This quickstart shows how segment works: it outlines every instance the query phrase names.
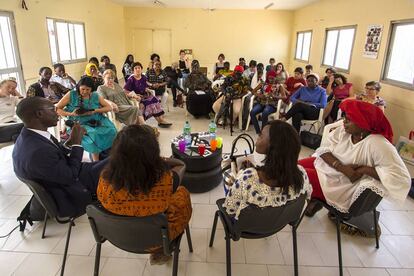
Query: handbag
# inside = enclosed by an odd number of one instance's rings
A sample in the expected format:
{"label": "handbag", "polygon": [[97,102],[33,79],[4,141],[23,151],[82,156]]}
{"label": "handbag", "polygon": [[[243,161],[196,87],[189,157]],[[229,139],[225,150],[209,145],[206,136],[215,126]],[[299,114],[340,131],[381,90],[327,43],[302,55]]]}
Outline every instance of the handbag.
{"label": "handbag", "polygon": [[321,127],[316,134],[311,132],[312,128],[316,127],[313,123],[309,131],[301,131],[300,136],[301,141],[302,145],[303,145],[312,149],[316,149],[320,147],[322,138],[323,137],[319,134]]}
{"label": "handbag", "polygon": [[[241,162],[236,162],[241,158],[246,159],[246,154],[253,154],[255,145],[253,138],[249,135],[244,133],[238,136],[233,140],[232,144],[231,153],[223,155],[223,159],[221,163],[221,166],[223,178],[223,184],[225,193],[227,196],[229,186],[233,184],[236,178],[237,174],[240,169],[236,165]],[[249,148],[249,153],[247,151],[243,154],[235,155],[236,151],[236,147],[237,143],[243,139],[247,144]]]}

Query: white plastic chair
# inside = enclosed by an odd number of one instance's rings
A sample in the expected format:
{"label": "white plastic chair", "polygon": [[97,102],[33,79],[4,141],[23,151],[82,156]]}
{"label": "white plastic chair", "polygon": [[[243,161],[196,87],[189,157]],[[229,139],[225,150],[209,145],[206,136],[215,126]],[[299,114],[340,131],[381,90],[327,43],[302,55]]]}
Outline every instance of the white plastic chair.
{"label": "white plastic chair", "polygon": [[280,114],[282,107],[285,107],[284,110],[286,112],[292,107],[292,103],[290,102],[288,105],[284,104],[283,100],[279,99],[278,101],[277,108],[276,112],[273,113],[269,115],[269,120],[279,120],[280,118]]}
{"label": "white plastic chair", "polygon": [[245,129],[242,129],[242,120],[245,111],[243,107],[244,107],[244,102],[246,98],[247,97],[251,95],[251,92],[249,92],[249,93],[242,97],[242,108],[240,113],[239,114],[239,129],[247,132],[250,124],[250,113],[253,107],[254,103],[255,96],[253,94],[250,98],[250,101],[248,111],[247,110],[248,114],[247,121]]}
{"label": "white plastic chair", "polygon": [[317,120],[302,120],[301,123],[302,126],[306,126],[308,125],[313,126],[311,125],[315,126],[315,130],[317,134],[322,127],[324,123],[323,115],[324,111],[324,109],[320,109],[319,114],[319,116]]}
{"label": "white plastic chair", "polygon": [[321,144],[321,148],[323,146],[327,146],[327,140],[330,132],[334,130],[334,129],[343,125],[343,120],[339,120],[335,122],[327,125],[325,125],[322,136]]}

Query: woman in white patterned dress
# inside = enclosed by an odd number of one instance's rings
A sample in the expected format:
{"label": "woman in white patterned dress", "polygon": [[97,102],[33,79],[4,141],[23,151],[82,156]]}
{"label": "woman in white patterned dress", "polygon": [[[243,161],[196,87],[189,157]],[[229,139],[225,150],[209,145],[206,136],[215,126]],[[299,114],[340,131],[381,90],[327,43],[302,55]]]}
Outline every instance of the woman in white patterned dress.
{"label": "woman in white patterned dress", "polygon": [[263,166],[254,167],[252,164],[246,164],[247,168],[240,171],[237,176],[236,180],[230,189],[223,205],[226,209],[227,213],[237,219],[243,209],[252,204],[261,207],[266,207],[270,206],[275,207],[285,205],[288,201],[293,200],[306,193],[309,199],[312,192],[312,188],[310,184],[305,170],[299,165],[297,165],[298,158],[301,147],[300,141],[297,133],[293,127],[287,123],[277,120],[271,122],[264,127],[256,143],[256,151],[257,153],[266,155]]}

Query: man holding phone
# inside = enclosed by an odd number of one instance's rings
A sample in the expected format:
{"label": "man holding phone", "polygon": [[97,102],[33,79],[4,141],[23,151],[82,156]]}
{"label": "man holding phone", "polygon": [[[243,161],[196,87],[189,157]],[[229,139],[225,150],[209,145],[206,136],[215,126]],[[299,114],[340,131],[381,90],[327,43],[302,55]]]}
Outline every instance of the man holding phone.
{"label": "man holding phone", "polygon": [[24,127],[16,142],[13,152],[13,163],[15,174],[21,178],[36,181],[46,189],[54,199],[57,205],[60,216],[74,216],[84,212],[87,205],[92,202],[92,198],[96,193],[96,189],[100,174],[107,162],[107,159],[96,162],[82,162],[84,150],[81,144],[82,139],[85,134],[85,130],[76,121],[73,125],[70,136],[65,145],[61,145],[47,130],[50,127],[56,126],[58,119],[55,106],[49,100],[39,97],[32,97],[24,99],[18,104],[16,112],[19,117],[24,123]]}

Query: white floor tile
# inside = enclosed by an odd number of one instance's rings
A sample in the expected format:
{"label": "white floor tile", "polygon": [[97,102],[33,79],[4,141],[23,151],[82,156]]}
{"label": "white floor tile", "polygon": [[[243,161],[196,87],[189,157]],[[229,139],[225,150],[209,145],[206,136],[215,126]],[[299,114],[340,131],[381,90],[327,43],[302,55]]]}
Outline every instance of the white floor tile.
{"label": "white floor tile", "polygon": [[[36,222],[31,227],[28,223],[26,226],[26,230],[25,228],[24,232],[20,232],[18,227],[16,230],[13,231],[13,232],[9,237],[0,239],[0,250],[14,250],[18,244],[24,240],[32,231],[38,227],[40,223]],[[4,234],[8,233],[18,225],[18,222],[14,219],[6,219],[0,228],[0,233]]]}
{"label": "white floor tile", "polygon": [[[28,234],[26,238],[21,241],[14,250],[17,251],[29,252],[46,253],[51,253],[61,239],[65,238],[68,229],[67,224],[62,225],[57,223],[53,221],[48,221],[46,231],[46,237],[42,240],[41,236],[43,225],[43,223],[39,223],[38,227]],[[62,254],[63,250],[56,253]]]}
{"label": "white floor tile", "polygon": [[[192,218],[190,223],[191,227],[196,228],[212,228],[214,217],[215,212],[217,211],[217,207],[216,205],[204,204],[193,204],[193,211]],[[222,230],[222,225],[220,221],[218,221],[218,225]]]}
{"label": "white floor tile", "polygon": [[209,192],[204,192],[206,193],[191,193],[191,202],[194,204],[209,204],[210,196]]}
{"label": "white floor tile", "polygon": [[414,275],[414,269],[387,269],[387,270],[390,275],[391,276],[410,276]]}
{"label": "white floor tile", "polygon": [[[301,265],[324,266],[321,256],[317,253],[317,249],[314,243],[310,234],[302,233],[297,233],[298,260],[300,266]],[[277,236],[284,258],[285,264],[289,265],[293,265],[293,243],[292,234],[288,232],[279,232]]]}
{"label": "white floor tile", "polygon": [[414,235],[414,220],[410,218],[411,214],[406,211],[382,211],[381,214],[380,218],[381,222],[385,225],[390,232],[395,235]]}
{"label": "white floor tile", "polygon": [[[116,247],[109,242],[108,241],[104,243],[103,242],[101,249],[101,257],[114,258],[125,258],[138,259],[142,259],[146,260],[149,258],[149,254],[136,254],[125,251]],[[91,251],[90,256],[95,256],[96,251],[96,247],[95,245]]]}
{"label": "white floor tile", "polygon": [[186,234],[184,234],[181,240],[180,251],[179,259],[185,261],[189,261],[206,262],[207,260],[208,240],[210,233],[210,229],[204,229],[190,228],[191,240],[192,238],[193,252],[191,253],[189,252]]}
{"label": "white floor tile", "polygon": [[24,260],[29,254],[28,253],[24,253],[4,252],[0,252],[0,275],[5,276],[11,275]]}
{"label": "white floor tile", "polygon": [[397,260],[401,264],[403,268],[414,268],[414,256],[413,252],[414,244],[414,240],[412,236],[395,236],[389,235],[387,236],[382,236],[381,239],[386,247],[389,251]]}
{"label": "white floor tile", "polygon": [[8,206],[1,211],[0,214],[0,218],[15,219],[19,216],[21,212],[28,202],[30,200],[31,196],[18,196],[18,198]]}
{"label": "white floor tile", "polygon": [[[340,273],[339,272],[338,268],[334,267],[327,267],[307,266],[299,266],[299,275],[302,276],[330,276],[337,275]],[[294,270],[293,266],[270,265],[268,265],[269,275],[294,276]],[[349,274],[345,267],[343,271],[344,276],[349,276]]]}
{"label": "white floor tile", "polygon": [[[261,265],[243,264],[232,264],[232,275],[245,276],[267,276],[269,275],[268,270],[266,265]],[[223,276],[225,275],[224,273]]]}
{"label": "white floor tile", "polygon": [[246,259],[246,263],[251,264],[286,264],[276,235],[267,238],[261,239],[244,239],[245,245]]}
{"label": "white floor tile", "polygon": [[[173,262],[171,261],[166,264],[162,265],[150,265],[149,260],[146,264],[144,272],[142,275],[145,276],[168,276],[172,275],[172,272]],[[186,273],[187,263],[185,262],[179,261],[178,268],[178,275],[186,275]]]}
{"label": "white floor tile", "polygon": [[214,276],[222,276],[226,275],[226,271],[225,264],[211,263],[210,263],[189,262],[187,265],[186,274],[186,276],[199,276],[203,275]]}
{"label": "white floor tile", "polygon": [[20,198],[18,196],[8,195],[1,195],[0,193],[0,213],[5,209],[15,202],[15,201]]}
{"label": "white floor tile", "polygon": [[143,272],[147,261],[146,260],[134,259],[109,258],[108,258],[103,266],[102,270],[100,271],[100,275],[105,276],[121,275],[125,276],[130,275],[142,275]]}
{"label": "white floor tile", "polygon": [[[319,254],[322,258],[324,265],[329,266],[338,266],[338,255],[337,238],[336,233],[311,233],[312,238]],[[352,244],[346,236],[347,235],[341,235],[342,247],[342,258],[344,266],[349,266],[362,267],[363,265],[352,246]]]}
{"label": "white floor tile", "polygon": [[389,276],[388,271],[387,273],[386,269],[372,268],[348,268],[348,273],[349,271],[350,276]]}
{"label": "white floor tile", "polygon": [[380,245],[379,249],[376,249],[375,244],[375,239],[371,238],[367,238],[354,236],[349,238],[352,242],[352,246],[357,255],[362,262],[365,267],[400,268],[401,266],[397,260],[389,251],[380,239]]}
{"label": "white floor tile", "polygon": [[15,276],[39,275],[46,276],[54,276],[59,271],[62,264],[62,260],[63,256],[62,255],[48,254],[39,254],[33,253],[24,259],[24,260],[19,266],[14,273]]}
{"label": "white floor tile", "polygon": [[[69,245],[68,254],[81,255],[89,255],[93,248],[95,244],[95,240],[89,223],[85,223],[75,222],[75,226],[72,229]],[[52,253],[57,253],[61,254],[64,250],[66,242],[66,237],[64,237],[52,251]]]}
{"label": "white floor tile", "polygon": [[[220,229],[217,229],[214,242],[213,247],[209,247],[207,250],[207,262],[224,263],[226,262],[226,245],[224,237],[224,231]],[[238,241],[231,241],[231,259],[232,263],[246,263],[246,260],[244,247],[244,243],[246,240],[241,239]]]}
{"label": "white floor tile", "polygon": [[[66,264],[64,275],[73,276],[88,276],[93,275],[94,269],[95,259],[94,257],[84,256],[77,256],[71,255],[73,256],[68,256],[68,258]],[[101,258],[100,261],[100,271],[102,271],[103,267],[105,264],[107,260],[106,258]],[[60,273],[60,269],[58,273],[57,275],[61,274]]]}

